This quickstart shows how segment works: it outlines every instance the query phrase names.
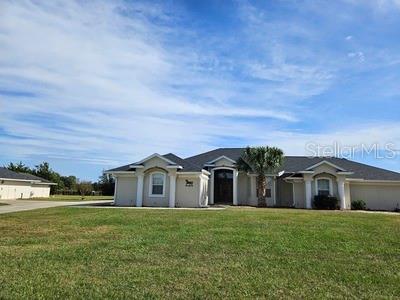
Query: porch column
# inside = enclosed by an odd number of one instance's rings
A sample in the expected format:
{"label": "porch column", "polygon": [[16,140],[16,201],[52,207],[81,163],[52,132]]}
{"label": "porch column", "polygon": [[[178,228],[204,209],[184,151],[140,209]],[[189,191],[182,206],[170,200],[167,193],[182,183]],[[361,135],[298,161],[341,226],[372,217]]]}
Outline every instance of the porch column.
{"label": "porch column", "polygon": [[137,184],[137,189],[136,202],[136,206],[138,207],[142,207],[143,203],[143,189],[144,175],[142,174],[138,174],[137,179],[138,177]]}
{"label": "porch column", "polygon": [[209,204],[212,205],[214,204],[214,170],[211,170],[210,185],[210,193]]}
{"label": "porch column", "polygon": [[340,202],[340,209],[342,210],[346,209],[346,204],[345,187],[345,181],[342,179],[338,179],[337,184],[338,182],[338,191]]}
{"label": "porch column", "polygon": [[235,170],[233,170],[233,205],[238,205],[237,193],[238,187],[238,182],[237,184],[238,178],[238,172],[235,168]]}
{"label": "porch column", "polygon": [[171,208],[175,207],[176,189],[176,176],[175,174],[171,174],[169,175],[170,183],[169,200],[169,207]]}
{"label": "porch column", "polygon": [[116,176],[114,176],[114,194],[113,199],[114,203],[115,203],[117,199],[118,181],[118,177]]}
{"label": "porch column", "polygon": [[306,207],[307,209],[311,209],[312,207],[312,195],[311,178],[305,178],[305,189],[306,203]]}
{"label": "porch column", "polygon": [[257,201],[257,195],[256,180],[256,176],[252,175],[250,175],[250,195],[251,203],[253,203]]}

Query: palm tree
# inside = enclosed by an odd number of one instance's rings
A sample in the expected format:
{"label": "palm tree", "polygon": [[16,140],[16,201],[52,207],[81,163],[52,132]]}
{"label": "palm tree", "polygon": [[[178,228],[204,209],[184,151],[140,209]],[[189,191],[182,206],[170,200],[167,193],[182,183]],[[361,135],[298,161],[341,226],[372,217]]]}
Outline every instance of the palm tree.
{"label": "palm tree", "polygon": [[250,147],[248,146],[245,150],[240,158],[237,163],[239,170],[249,172],[253,172],[257,174],[257,186],[258,202],[258,206],[266,206],[266,191],[267,185],[266,174],[275,172],[282,166],[284,158],[284,154],[282,150],[276,147]]}

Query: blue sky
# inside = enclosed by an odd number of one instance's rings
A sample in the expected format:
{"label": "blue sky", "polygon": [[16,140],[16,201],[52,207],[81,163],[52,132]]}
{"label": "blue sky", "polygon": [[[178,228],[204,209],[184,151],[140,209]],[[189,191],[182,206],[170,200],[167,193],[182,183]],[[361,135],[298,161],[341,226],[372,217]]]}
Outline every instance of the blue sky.
{"label": "blue sky", "polygon": [[[6,1],[0,3],[0,165],[21,160],[31,166],[48,160],[54,170],[66,175],[73,174],[82,179],[96,179],[104,169],[136,161],[154,152],[164,153],[173,152],[184,157],[219,147],[239,147],[249,145],[277,145],[290,155],[310,154],[306,145],[332,145],[337,143],[345,147],[375,147],[380,154],[385,154],[384,148],[400,149],[400,0],[290,1],[113,1]],[[400,159],[398,150],[395,158],[380,159],[355,151],[354,159],[400,172]]]}

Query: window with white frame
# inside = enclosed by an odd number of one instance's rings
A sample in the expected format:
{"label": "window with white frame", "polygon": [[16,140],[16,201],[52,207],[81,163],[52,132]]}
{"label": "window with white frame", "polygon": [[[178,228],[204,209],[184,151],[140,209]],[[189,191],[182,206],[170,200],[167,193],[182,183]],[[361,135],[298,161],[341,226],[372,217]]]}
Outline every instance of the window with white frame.
{"label": "window with white frame", "polygon": [[153,173],[152,175],[151,173],[150,184],[150,196],[162,196],[164,195],[165,187],[165,174],[161,173]]}
{"label": "window with white frame", "polygon": [[330,187],[330,183],[329,179],[318,179],[317,182],[317,194],[320,195],[324,196],[328,196],[331,194]]}

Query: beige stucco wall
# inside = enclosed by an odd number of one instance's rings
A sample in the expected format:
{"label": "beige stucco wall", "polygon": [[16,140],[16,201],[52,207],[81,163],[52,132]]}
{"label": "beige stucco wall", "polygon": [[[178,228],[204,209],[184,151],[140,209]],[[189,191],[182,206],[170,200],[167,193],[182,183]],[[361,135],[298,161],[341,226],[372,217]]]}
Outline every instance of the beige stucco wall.
{"label": "beige stucco wall", "polygon": [[337,173],[337,169],[331,166],[326,164],[323,164],[313,169],[315,175],[317,175],[321,173],[327,173],[335,175]]}
{"label": "beige stucco wall", "polygon": [[[147,172],[144,177],[143,200],[143,206],[168,207],[169,203],[169,198],[170,182],[168,174],[164,171],[160,169],[152,169],[152,171]],[[161,173],[165,174],[165,189],[164,196],[161,197],[157,196],[150,196],[150,177],[153,172]]]}
{"label": "beige stucco wall", "polygon": [[247,174],[243,172],[239,172],[237,180],[238,190],[237,197],[238,195],[238,205],[249,205],[248,200],[250,196],[250,179]]}
{"label": "beige stucco wall", "polygon": [[45,185],[35,185],[30,182],[17,181],[9,180],[4,180],[3,183],[0,183],[0,199],[27,199],[33,197],[48,197],[50,192],[50,187]]}
{"label": "beige stucco wall", "polygon": [[[193,176],[189,177],[182,176],[178,176],[176,184],[176,207],[199,207],[200,185],[200,179],[198,176],[194,177]],[[193,186],[186,186],[186,180],[193,181]]]}
{"label": "beige stucco wall", "polygon": [[273,200],[274,192],[274,179],[271,177],[267,177],[267,189],[271,189],[271,197],[268,197],[266,198],[267,206],[270,207],[274,206],[274,198]]}
{"label": "beige stucco wall", "polygon": [[292,206],[293,202],[293,188],[292,183],[285,182],[283,179],[278,179],[277,182],[277,195],[276,204],[277,206],[288,207]]}
{"label": "beige stucco wall", "polygon": [[117,185],[116,194],[114,195],[115,199],[115,205],[118,206],[135,206],[136,204],[137,179],[136,177],[131,176],[129,177],[117,176]]}
{"label": "beige stucco wall", "polygon": [[161,168],[166,169],[166,168],[168,164],[167,162],[157,157],[153,157],[153,158],[146,161],[143,165],[144,165],[144,169],[147,170],[153,168]]}
{"label": "beige stucco wall", "polygon": [[32,188],[32,197],[49,197],[50,193],[50,187],[45,185],[34,185],[33,183]]}
{"label": "beige stucco wall", "polygon": [[306,207],[305,198],[305,186],[304,182],[294,182],[293,185],[294,183],[293,189],[294,187],[294,197],[295,207],[298,208],[304,208]]}
{"label": "beige stucco wall", "polygon": [[365,201],[368,209],[375,210],[387,210],[391,211],[395,209],[397,205],[400,207],[400,185],[394,185],[388,184],[384,185],[380,184],[364,184],[350,183],[350,194],[352,200],[361,200]]}

